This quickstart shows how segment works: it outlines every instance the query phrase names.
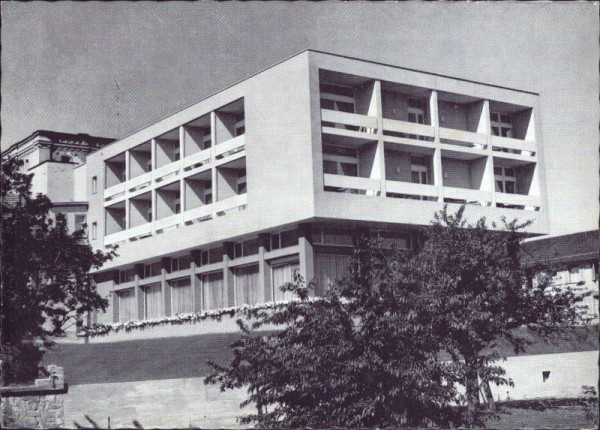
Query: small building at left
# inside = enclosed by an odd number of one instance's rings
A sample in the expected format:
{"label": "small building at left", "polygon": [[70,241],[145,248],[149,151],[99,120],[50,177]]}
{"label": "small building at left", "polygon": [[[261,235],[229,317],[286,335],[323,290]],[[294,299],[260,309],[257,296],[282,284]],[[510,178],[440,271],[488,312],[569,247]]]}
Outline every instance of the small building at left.
{"label": "small building at left", "polygon": [[[23,161],[22,173],[33,174],[31,191],[34,196],[38,193],[46,194],[52,203],[51,216],[55,217],[57,213],[63,213],[66,217],[69,230],[73,231],[83,228],[87,218],[88,204],[86,185],[86,158],[88,154],[113,142],[114,139],[89,135],[81,133],[75,134],[44,130],[37,130],[27,137],[13,144],[2,153],[1,160],[2,164],[13,158],[18,158]],[[10,195],[5,203],[10,204],[11,200]]]}

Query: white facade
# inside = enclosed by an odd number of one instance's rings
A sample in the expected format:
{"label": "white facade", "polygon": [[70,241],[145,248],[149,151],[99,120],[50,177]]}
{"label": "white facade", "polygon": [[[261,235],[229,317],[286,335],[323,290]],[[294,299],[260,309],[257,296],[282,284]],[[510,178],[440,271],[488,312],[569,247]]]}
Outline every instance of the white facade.
{"label": "white facade", "polygon": [[[92,154],[87,160],[88,172],[90,242],[96,249],[118,244],[118,257],[105,265],[99,275],[99,290],[111,300],[112,310],[98,317],[100,323],[173,314],[173,288],[193,301],[193,311],[270,301],[280,292],[272,283],[290,271],[280,265],[297,265],[305,280],[317,279],[317,295],[345,269],[352,247],[351,231],[365,228],[409,248],[411,226],[428,224],[445,203],[452,208],[467,202],[466,215],[473,221],[484,216],[491,222],[503,217],[534,220],[528,234],[548,233],[543,154],[537,94],[307,50],[205,99]],[[185,261],[174,270],[172,261]],[[148,305],[160,300],[161,309]]]}

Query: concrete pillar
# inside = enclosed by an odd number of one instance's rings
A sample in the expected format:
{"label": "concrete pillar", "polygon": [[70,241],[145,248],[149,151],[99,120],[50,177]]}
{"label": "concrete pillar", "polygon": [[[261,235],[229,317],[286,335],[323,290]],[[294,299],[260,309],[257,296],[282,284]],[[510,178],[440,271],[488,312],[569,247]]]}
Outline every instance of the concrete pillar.
{"label": "concrete pillar", "polygon": [[179,136],[180,156],[180,160],[184,159],[186,155],[185,150],[185,130],[183,125],[182,124],[179,128]]}
{"label": "concrete pillar", "polygon": [[[130,200],[126,197],[125,204],[125,221],[124,230],[128,229],[130,225]],[[127,182],[130,177],[130,151],[127,149],[125,159],[125,176]],[[126,183],[126,189],[125,193],[128,194],[128,187]]]}
{"label": "concrete pillar", "polygon": [[151,169],[152,171],[156,169],[156,148],[157,142],[156,144],[156,139],[151,139],[150,143],[151,149]]}
{"label": "concrete pillar", "polygon": [[[214,165],[216,161],[215,155],[216,137],[216,114],[213,110],[210,114],[210,127],[211,139],[210,158],[210,162],[213,166],[211,168],[212,194],[212,198],[213,204],[219,200],[217,180],[217,170]],[[214,218],[216,214],[214,205],[212,205],[212,217]]]}
{"label": "concrete pillar", "polygon": [[491,193],[491,206],[496,207],[495,183],[494,166],[493,160],[493,156],[490,152],[486,158],[486,162],[484,174],[482,179],[482,183],[481,190],[487,191]]}
{"label": "concrete pillar", "polygon": [[201,250],[192,250],[191,253],[190,276],[190,283],[192,290],[192,295],[194,306],[194,311],[199,311],[204,308],[201,279],[196,275],[196,268],[201,267]]}
{"label": "concrete pillar", "polygon": [[273,301],[273,291],[271,279],[271,272],[270,267],[265,258],[265,253],[270,250],[270,234],[259,234],[259,250],[258,254],[259,260],[259,279],[263,286],[264,296],[264,302]]}
{"label": "concrete pillar", "polygon": [[161,289],[163,297],[163,303],[162,301],[163,309],[163,316],[171,316],[171,288],[170,284],[166,281],[166,274],[170,272],[171,265],[170,258],[166,257],[161,259]]}
{"label": "concrete pillar", "polygon": [[[312,240],[312,225],[309,223],[299,224],[298,232],[299,258],[299,268],[300,274],[304,279],[307,286],[315,277],[314,260],[314,256]],[[309,293],[314,296],[314,290]]]}
{"label": "concrete pillar", "polygon": [[143,279],[144,264],[135,264],[135,270],[136,272],[134,278],[134,292],[137,305],[137,319],[141,320],[145,318],[145,305],[144,294],[143,290],[140,286],[140,279]]}
{"label": "concrete pillar", "polygon": [[223,245],[224,250],[223,255],[223,285],[227,292],[228,302],[228,306],[235,306],[235,282],[233,269],[229,267],[229,263],[233,258],[233,254],[234,246],[233,242],[224,242]]}
{"label": "concrete pillar", "polygon": [[438,101],[438,95],[437,91],[433,90],[430,92],[429,105],[431,125],[434,129],[434,143],[436,147],[434,151],[433,162],[433,168],[434,184],[438,189],[438,202],[444,202],[443,186],[442,155],[440,145],[439,116]]}

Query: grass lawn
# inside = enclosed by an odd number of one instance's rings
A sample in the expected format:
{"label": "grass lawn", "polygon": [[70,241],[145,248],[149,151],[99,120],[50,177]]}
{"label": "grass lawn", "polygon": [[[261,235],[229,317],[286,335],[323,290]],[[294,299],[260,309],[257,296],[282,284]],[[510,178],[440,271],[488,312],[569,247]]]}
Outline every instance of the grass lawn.
{"label": "grass lawn", "polygon": [[598,428],[597,417],[595,423],[587,420],[585,414],[584,408],[576,403],[575,399],[553,399],[549,400],[534,400],[514,402],[499,405],[500,420],[496,421],[490,421],[487,426],[490,428],[507,429],[522,428],[550,428],[554,429],[579,428],[589,428],[594,429]]}

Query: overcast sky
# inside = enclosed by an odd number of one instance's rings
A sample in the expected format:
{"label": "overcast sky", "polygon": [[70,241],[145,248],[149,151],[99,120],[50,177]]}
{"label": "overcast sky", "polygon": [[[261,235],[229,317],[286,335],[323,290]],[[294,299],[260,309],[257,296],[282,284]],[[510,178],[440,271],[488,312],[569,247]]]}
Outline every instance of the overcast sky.
{"label": "overcast sky", "polygon": [[552,235],[598,228],[598,62],[598,3],[479,3],[419,2],[371,4],[361,3],[153,3],[149,2],[81,3],[22,3],[2,2],[2,149],[38,129],[85,133],[116,138],[123,137],[175,111],[307,47],[541,93],[543,142],[545,147]]}

